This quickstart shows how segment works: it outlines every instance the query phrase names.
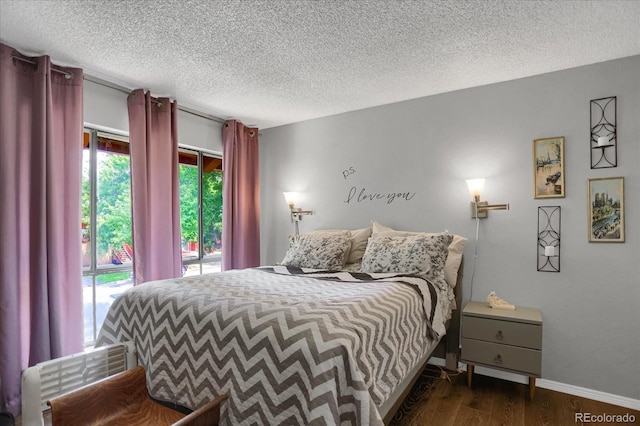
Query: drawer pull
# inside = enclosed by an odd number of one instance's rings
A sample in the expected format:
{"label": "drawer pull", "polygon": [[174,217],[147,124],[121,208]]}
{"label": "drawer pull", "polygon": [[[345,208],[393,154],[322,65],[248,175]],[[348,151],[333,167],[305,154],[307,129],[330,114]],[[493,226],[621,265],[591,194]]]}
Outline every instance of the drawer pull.
{"label": "drawer pull", "polygon": [[499,330],[496,335],[496,339],[502,341],[504,338],[504,336],[501,330]]}
{"label": "drawer pull", "polygon": [[495,358],[494,359],[494,363],[497,364],[502,364],[502,359],[500,354],[497,354]]}

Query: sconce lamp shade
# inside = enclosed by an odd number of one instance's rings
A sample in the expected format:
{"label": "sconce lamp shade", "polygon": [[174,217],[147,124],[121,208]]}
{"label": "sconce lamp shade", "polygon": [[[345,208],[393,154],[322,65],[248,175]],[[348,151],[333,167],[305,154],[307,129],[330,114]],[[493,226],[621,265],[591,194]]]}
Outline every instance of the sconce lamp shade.
{"label": "sconce lamp shade", "polygon": [[484,188],[485,179],[480,178],[478,179],[467,179],[466,182],[467,183],[470,194],[475,198],[473,199],[479,200],[481,194]]}
{"label": "sconce lamp shade", "polygon": [[300,193],[294,192],[283,192],[286,201],[290,209],[291,220],[295,227],[295,235],[298,236],[299,234],[299,227],[298,223],[302,220],[302,215],[312,215],[314,211],[308,210],[304,210],[296,205],[300,200]]}
{"label": "sconce lamp shade", "polygon": [[484,187],[485,179],[466,179],[469,191],[474,198],[471,202],[471,218],[486,218],[488,210],[509,210],[509,204],[490,204],[486,201],[481,201],[480,196]]}
{"label": "sconce lamp shade", "polygon": [[283,192],[285,199],[287,203],[290,207],[294,207],[295,205],[299,200],[299,193],[295,192]]}

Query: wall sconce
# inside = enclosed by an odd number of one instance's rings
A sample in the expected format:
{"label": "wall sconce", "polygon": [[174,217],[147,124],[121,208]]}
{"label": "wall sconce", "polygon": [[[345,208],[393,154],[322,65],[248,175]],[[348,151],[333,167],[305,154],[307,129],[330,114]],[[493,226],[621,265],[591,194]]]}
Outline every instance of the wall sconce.
{"label": "wall sconce", "polygon": [[299,234],[299,227],[298,222],[302,220],[302,215],[312,215],[314,211],[306,211],[295,207],[296,203],[300,198],[300,194],[296,192],[283,192],[284,196],[287,203],[289,205],[292,223],[294,223],[295,227],[295,235],[298,236]]}
{"label": "wall sconce", "polygon": [[484,179],[468,179],[466,181],[470,192],[474,199],[471,203],[471,218],[488,218],[488,210],[509,210],[509,204],[494,204],[490,205],[487,201],[481,201],[480,198],[481,193],[484,188]]}

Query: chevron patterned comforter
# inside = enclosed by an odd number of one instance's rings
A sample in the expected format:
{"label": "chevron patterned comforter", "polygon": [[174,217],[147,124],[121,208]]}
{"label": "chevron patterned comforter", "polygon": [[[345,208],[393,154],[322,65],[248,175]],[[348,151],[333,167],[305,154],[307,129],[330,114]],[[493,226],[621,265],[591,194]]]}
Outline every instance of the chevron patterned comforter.
{"label": "chevron patterned comforter", "polygon": [[426,280],[415,276],[315,271],[278,266],[257,268],[151,282],[134,287],[115,300],[108,313],[98,337],[97,346],[123,341],[134,341],[140,364],[146,368],[150,394],[154,397],[196,409],[221,393],[229,397],[223,405],[222,424],[298,425],[323,424],[383,424],[378,409],[426,351],[431,340],[444,334],[448,297]]}

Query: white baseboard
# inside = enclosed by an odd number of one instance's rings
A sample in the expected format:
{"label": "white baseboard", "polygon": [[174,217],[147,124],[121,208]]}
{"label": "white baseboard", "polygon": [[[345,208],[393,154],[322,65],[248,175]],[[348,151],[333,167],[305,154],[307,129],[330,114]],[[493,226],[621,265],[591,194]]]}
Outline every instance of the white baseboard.
{"label": "white baseboard", "polygon": [[[585,398],[627,408],[635,410],[640,410],[640,400],[599,391],[582,387],[567,384],[545,379],[536,379],[536,386],[542,388]],[[494,369],[476,366],[473,373],[524,384],[528,384],[528,377],[521,375]],[[434,358],[429,359],[429,364],[437,365],[443,367],[445,366],[445,360],[441,358]],[[466,369],[466,364],[458,363],[459,368]]]}
{"label": "white baseboard", "polygon": [[573,395],[610,404],[619,406],[635,410],[640,410],[640,400],[604,392],[577,386],[562,383],[544,379],[538,379],[535,384],[542,388]]}

